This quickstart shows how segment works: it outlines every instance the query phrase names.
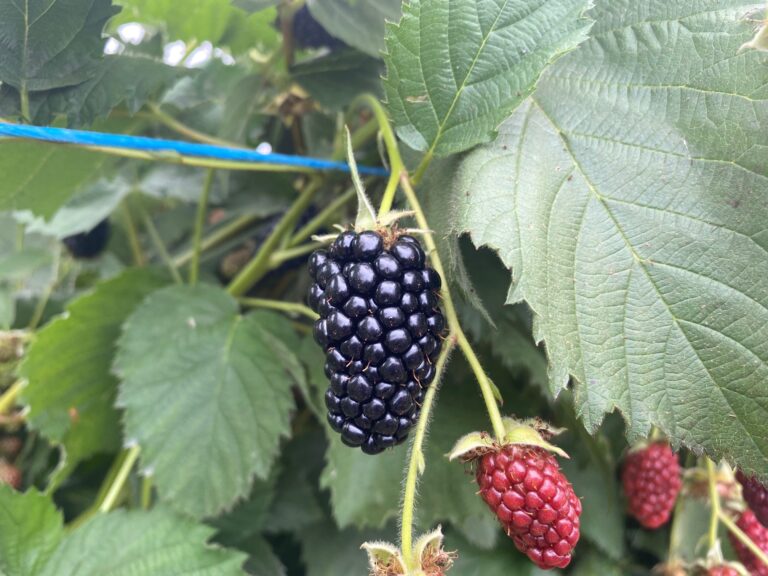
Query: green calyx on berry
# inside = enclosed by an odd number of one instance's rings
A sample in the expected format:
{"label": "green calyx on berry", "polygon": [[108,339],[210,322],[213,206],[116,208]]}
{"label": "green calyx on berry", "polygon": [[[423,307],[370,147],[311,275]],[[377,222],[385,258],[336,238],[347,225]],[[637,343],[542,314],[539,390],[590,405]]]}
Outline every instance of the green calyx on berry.
{"label": "green calyx on berry", "polygon": [[509,445],[525,445],[542,448],[565,458],[569,458],[567,453],[548,441],[554,436],[560,434],[562,430],[554,428],[539,419],[519,420],[511,418],[504,418],[505,436],[501,439],[495,439],[489,434],[485,432],[471,432],[458,440],[448,455],[449,460],[459,459],[465,462],[474,460],[489,452],[498,451],[501,447]]}
{"label": "green calyx on berry", "polygon": [[[448,552],[443,549],[443,541],[444,537],[440,525],[433,531],[422,535],[415,541],[412,562],[405,561],[402,553],[395,545],[385,542],[366,542],[360,547],[368,553],[371,576],[444,576],[451,567],[456,556],[455,552]],[[409,569],[408,565],[416,567]]]}

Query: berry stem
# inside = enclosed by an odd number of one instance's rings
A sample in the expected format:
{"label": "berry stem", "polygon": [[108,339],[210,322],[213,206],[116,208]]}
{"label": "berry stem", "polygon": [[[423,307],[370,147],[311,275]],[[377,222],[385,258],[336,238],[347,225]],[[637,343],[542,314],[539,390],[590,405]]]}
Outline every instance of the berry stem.
{"label": "berry stem", "polygon": [[121,211],[126,233],[127,234],[134,265],[138,267],[143,267],[146,263],[146,258],[140,243],[138,236],[138,231],[131,210],[129,203],[130,194],[121,202]]}
{"label": "berry stem", "polygon": [[[506,433],[501,414],[494,393],[492,384],[461,327],[452,298],[450,291],[447,287],[442,293],[449,329],[455,336],[457,343],[464,354],[474,373],[480,387],[489,417],[497,440],[502,443]],[[447,278],[435,241],[418,198],[406,173],[401,175],[401,185],[419,226],[424,232],[424,239],[434,268],[442,278]]]}
{"label": "berry stem", "polygon": [[175,283],[179,284],[183,284],[183,280],[170,255],[150,215],[141,208],[141,215],[144,226],[158,254],[170,273]]}
{"label": "berry stem", "polygon": [[395,135],[386,112],[377,98],[370,94],[362,94],[350,106],[351,110],[360,105],[364,104],[371,108],[383,138],[388,155],[390,166],[390,176],[384,192],[378,213],[379,220],[392,209],[401,174],[405,173],[405,167],[399,149]]}
{"label": "berry stem", "polygon": [[200,196],[197,209],[195,224],[193,235],[193,253],[189,271],[189,284],[193,286],[197,283],[199,275],[200,259],[202,248],[202,238],[210,195],[215,174],[215,169],[210,169],[207,173]]}
{"label": "berry stem", "polygon": [[[235,219],[217,229],[201,240],[201,244],[200,249],[201,253],[218,245],[256,222],[265,218],[260,214],[246,214]],[[189,249],[174,258],[174,264],[178,267],[183,266],[191,261],[194,256],[194,249]]]}
{"label": "berry stem", "polygon": [[314,321],[318,319],[319,315],[306,306],[298,303],[258,298],[239,298],[240,304],[247,307],[271,309],[305,316]]}
{"label": "berry stem", "polygon": [[291,237],[288,243],[288,247],[294,247],[312,236],[312,234],[334,218],[338,210],[345,204],[354,198],[356,194],[354,188],[351,188],[331,202],[331,203]]}
{"label": "berry stem", "polygon": [[733,535],[736,538],[743,544],[766,566],[768,566],[768,555],[757,546],[748,535],[744,533],[728,515],[722,511],[721,511],[719,515],[720,520]]}
{"label": "berry stem", "polygon": [[708,479],[709,492],[711,509],[711,513],[708,537],[708,542],[710,551],[717,546],[718,538],[718,529],[719,525],[718,520],[721,511],[720,500],[717,488],[717,477],[715,466],[712,460],[705,457]]}
{"label": "berry stem", "polygon": [[140,447],[136,445],[127,450],[123,461],[103,500],[99,506],[98,510],[103,513],[108,512],[114,508],[121,492],[124,487],[131,470],[139,457]]}
{"label": "berry stem", "polygon": [[449,334],[436,364],[436,374],[432,385],[428,390],[423,402],[414,438],[410,448],[408,471],[403,493],[400,528],[401,549],[404,560],[409,571],[416,571],[419,567],[419,559],[413,557],[413,527],[418,479],[423,472],[424,461],[423,446],[430,420],[435,397],[439,387],[442,374],[450,355],[456,343],[456,339],[453,334]]}
{"label": "berry stem", "polygon": [[275,251],[270,258],[270,268],[276,267],[285,262],[310,253],[326,245],[321,242],[313,242],[310,243],[283,250]]}
{"label": "berry stem", "polygon": [[8,388],[0,397],[0,414],[5,414],[11,410],[16,404],[19,395],[21,391],[26,384],[26,380],[19,379]]}

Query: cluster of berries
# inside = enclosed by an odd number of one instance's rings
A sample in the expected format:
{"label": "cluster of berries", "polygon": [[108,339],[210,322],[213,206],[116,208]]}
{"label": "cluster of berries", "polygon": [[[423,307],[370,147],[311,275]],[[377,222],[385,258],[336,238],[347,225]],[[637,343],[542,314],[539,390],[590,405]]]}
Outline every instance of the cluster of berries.
{"label": "cluster of berries", "polygon": [[309,272],[314,282],[309,290],[308,303],[320,316],[314,327],[314,338],[326,351],[325,372],[331,383],[325,395],[329,423],[347,445],[361,448],[366,454],[376,454],[405,440],[418,418],[426,390],[435,376],[435,362],[441,350],[446,324],[439,306],[440,277],[435,270],[427,266],[425,254],[419,242],[414,237],[389,231],[383,234],[373,231],[345,231],[338,236],[328,250],[318,250],[310,257]]}

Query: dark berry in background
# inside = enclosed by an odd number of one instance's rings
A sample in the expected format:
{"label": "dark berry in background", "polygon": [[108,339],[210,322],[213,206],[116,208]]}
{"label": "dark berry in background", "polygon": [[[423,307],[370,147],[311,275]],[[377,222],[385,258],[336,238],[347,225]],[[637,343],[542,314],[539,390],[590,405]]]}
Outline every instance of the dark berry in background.
{"label": "dark berry in background", "polygon": [[337,49],[345,46],[345,43],[329,34],[321,24],[315,20],[306,4],[295,13],[293,21],[293,34],[295,43],[304,48],[327,48],[331,50]]}
{"label": "dark berry in background", "polygon": [[361,448],[365,453],[375,454],[403,442],[417,421],[427,388],[435,376],[435,363],[442,347],[447,324],[439,307],[440,276],[426,264],[426,256],[418,240],[410,236],[392,236],[387,246],[381,234],[373,231],[357,232],[347,231],[339,235],[328,249],[315,251],[309,260],[309,272],[314,282],[309,290],[308,303],[321,316],[314,326],[314,338],[326,351],[325,373],[331,382],[325,396],[329,423],[347,445]]}
{"label": "dark berry in background", "polygon": [[105,248],[109,240],[110,232],[110,226],[109,221],[105,219],[95,226],[92,230],[67,237],[61,240],[73,257],[78,258],[93,258],[101,254]]}
{"label": "dark berry in background", "polygon": [[736,474],[738,480],[742,487],[743,498],[756,517],[763,526],[768,527],[768,489],[758,480],[754,477],[747,476],[739,470]]}

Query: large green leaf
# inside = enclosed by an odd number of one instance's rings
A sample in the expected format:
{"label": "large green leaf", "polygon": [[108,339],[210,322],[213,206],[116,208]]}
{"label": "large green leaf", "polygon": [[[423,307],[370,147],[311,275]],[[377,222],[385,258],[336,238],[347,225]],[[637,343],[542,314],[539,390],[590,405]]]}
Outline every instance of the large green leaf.
{"label": "large green leaf", "polygon": [[231,14],[238,10],[230,5],[229,0],[199,0],[185,4],[182,10],[176,0],[116,0],[123,8],[122,13],[111,22],[111,27],[128,22],[135,22],[159,25],[167,30],[169,37],[173,40],[196,41],[201,42],[206,40],[215,43],[220,39],[226,30]]}
{"label": "large green leaf", "polygon": [[12,140],[0,140],[0,172],[3,176],[0,180],[0,210],[29,210],[38,215],[48,218],[82,186],[98,176],[107,162],[108,156],[80,149],[33,142],[23,142]]}
{"label": "large green leaf", "polygon": [[32,489],[23,494],[16,491],[6,484],[0,484],[0,573],[4,576],[33,576],[39,573],[63,537],[63,519],[50,498]]}
{"label": "large green leaf", "polygon": [[19,89],[38,91],[75,85],[81,83],[90,77],[102,56],[104,42],[101,32],[107,20],[118,11],[108,0],[8,0],[0,3],[0,81]]}
{"label": "large green leaf", "polygon": [[[418,518],[421,531],[430,531],[435,523],[448,520],[459,524],[474,542],[492,546],[497,532],[495,520],[477,494],[477,488],[460,463],[449,462],[445,456],[459,437],[474,430],[481,430],[487,428],[487,420],[481,399],[467,370],[462,364],[452,363],[450,370],[451,376],[439,394],[435,417],[431,427],[425,452],[426,470],[421,482],[425,488],[419,492]],[[321,486],[330,489],[333,514],[341,528],[349,525],[379,527],[398,514],[403,475],[409,450],[404,445],[372,458],[341,444],[336,433],[329,431],[331,441],[327,455],[328,463],[321,478]]]}
{"label": "large green leaf", "polygon": [[147,270],[133,269],[97,286],[94,291],[73,301],[67,308],[67,312],[50,323],[39,332],[31,345],[20,372],[29,381],[23,392],[23,401],[29,405],[28,423],[52,441],[64,444],[70,463],[97,453],[119,449],[121,436],[119,416],[113,406],[117,390],[117,381],[110,372],[122,323],[145,296],[167,282],[163,275]]}
{"label": "large green leaf", "polygon": [[535,94],[505,123],[496,142],[471,154],[462,166],[451,203],[457,230],[470,233],[476,244],[494,247],[515,276],[509,301],[527,300],[536,314],[535,336],[545,341],[550,361],[551,390],[556,394],[574,377],[577,407],[589,429],[595,430],[606,413],[618,408],[625,416],[631,438],[645,436],[654,424],[695,451],[728,458],[765,475],[768,451],[766,434],[768,357],[768,239],[764,228],[768,217],[768,162],[764,161],[768,143],[768,70],[758,52],[738,50],[751,34],[751,26],[743,17],[758,5],[740,0],[656,3],[624,0],[602,4],[592,15],[597,20],[592,39],[551,67],[541,80]]}
{"label": "large green leaf", "polygon": [[375,2],[362,0],[308,0],[308,7],[314,18],[333,36],[369,55],[377,58],[384,47],[385,22],[400,19],[402,0],[376,0]]}
{"label": "large green leaf", "polygon": [[591,23],[581,16],[590,0],[414,0],[404,6],[404,13],[399,25],[388,26],[386,49],[387,76],[384,81],[389,109],[401,138],[412,148],[436,155],[445,155],[466,150],[477,144],[491,140],[496,128],[531,91],[540,73],[553,59],[576,46],[585,39]]}
{"label": "large green leaf", "polygon": [[59,546],[42,571],[38,572],[34,576],[102,576],[106,575],[143,576],[239,576],[244,574],[241,567],[245,557],[241,553],[214,547],[204,544],[214,533],[211,528],[177,516],[162,508],[148,512],[138,511],[131,512],[119,511],[97,517],[68,535]]}
{"label": "large green leaf", "polygon": [[125,323],[115,367],[122,381],[118,404],[125,409],[125,427],[127,436],[142,445],[142,465],[154,475],[161,498],[183,511],[196,516],[209,516],[229,506],[249,491],[254,475],[265,479],[278,452],[280,438],[289,432],[289,416],[294,404],[291,387],[305,376],[292,350],[279,337],[291,321],[274,313],[260,312],[244,316],[238,314],[237,302],[222,290],[209,286],[190,287],[172,286],[152,294]]}

